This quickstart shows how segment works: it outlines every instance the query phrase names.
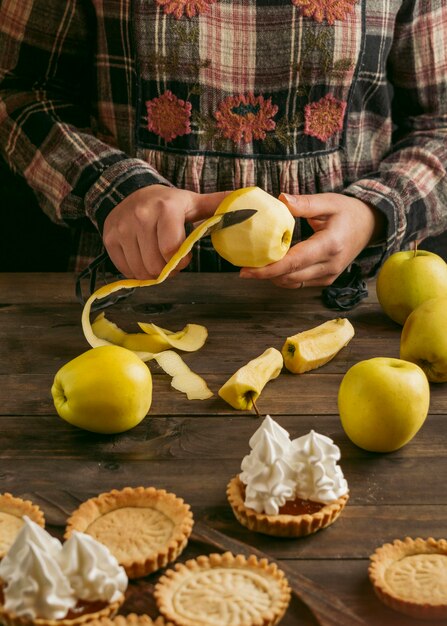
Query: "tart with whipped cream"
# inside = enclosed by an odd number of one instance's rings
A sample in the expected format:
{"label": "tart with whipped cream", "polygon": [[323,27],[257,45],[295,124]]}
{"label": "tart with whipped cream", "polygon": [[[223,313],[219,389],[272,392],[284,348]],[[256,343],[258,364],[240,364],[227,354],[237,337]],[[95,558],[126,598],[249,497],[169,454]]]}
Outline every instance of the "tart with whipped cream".
{"label": "tart with whipped cream", "polygon": [[51,536],[37,524],[25,516],[23,526],[5,557],[0,564],[0,623],[6,626],[78,626],[103,617],[114,616],[123,602],[128,580],[126,573],[106,547],[89,536],[76,532],[62,545],[59,540]]}
{"label": "tart with whipped cream", "polygon": [[242,555],[235,555],[228,552],[222,554],[212,554],[189,560],[182,564],[176,564],[174,569],[169,570],[163,575],[155,586],[154,594],[160,614],[178,626],[272,626],[278,623],[287,610],[290,600],[290,589],[285,575],[274,563],[270,563],[265,559],[258,560],[254,554],[246,558]]}
{"label": "tart with whipped cream", "polygon": [[39,507],[30,501],[15,497],[9,493],[4,493],[0,495],[0,559],[3,558],[13,543],[17,535],[24,524],[23,516],[26,516],[43,528],[45,524],[44,514]]}
{"label": "tart with whipped cream", "polygon": [[129,578],[143,577],[163,567],[177,558],[186,546],[193,527],[193,517],[188,504],[174,494],[152,487],[143,487],[133,488],[127,487],[121,490],[113,490],[83,502],[68,520],[64,538],[69,538],[74,530],[89,534],[98,541],[106,545],[119,562],[124,567]]}
{"label": "tart with whipped cream", "polygon": [[231,480],[227,487],[227,498],[238,521],[251,530],[264,534],[283,537],[295,537],[306,536],[330,525],[339,517],[349,498],[348,486],[338,462],[340,458],[340,450],[331,439],[313,431],[292,441],[288,432],[267,415],[250,440],[251,453],[243,459],[241,466],[242,472]]}
{"label": "tart with whipped cream", "polygon": [[396,540],[392,543],[387,543],[377,549],[370,557],[369,577],[379,599],[391,608],[409,616],[426,620],[447,618],[447,541],[443,539],[439,540],[432,538],[424,539],[420,538],[414,539],[408,537],[403,540]]}

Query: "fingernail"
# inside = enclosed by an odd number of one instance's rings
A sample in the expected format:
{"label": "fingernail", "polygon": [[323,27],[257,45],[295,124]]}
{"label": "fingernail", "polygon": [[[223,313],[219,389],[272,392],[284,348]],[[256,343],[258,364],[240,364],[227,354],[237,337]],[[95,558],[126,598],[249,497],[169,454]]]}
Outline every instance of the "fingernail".
{"label": "fingernail", "polygon": [[297,201],[297,200],[296,196],[290,194],[282,193],[281,193],[279,197],[279,200],[291,205],[296,205]]}

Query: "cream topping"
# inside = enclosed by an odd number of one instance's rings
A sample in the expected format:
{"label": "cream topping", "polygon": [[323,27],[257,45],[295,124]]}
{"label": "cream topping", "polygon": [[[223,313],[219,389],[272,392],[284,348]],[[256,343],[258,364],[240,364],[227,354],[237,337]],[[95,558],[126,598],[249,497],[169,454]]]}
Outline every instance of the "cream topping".
{"label": "cream topping", "polygon": [[27,618],[61,619],[65,617],[68,611],[76,605],[76,599],[68,581],[62,573],[57,560],[39,547],[29,542],[20,551],[20,562],[13,576],[10,577],[4,590],[4,606],[5,610]]}
{"label": "cream topping", "polygon": [[88,535],[75,532],[64,545],[24,515],[24,524],[7,554],[0,563],[0,578],[4,583],[3,593],[5,610],[32,619],[63,619],[70,609],[74,608],[79,600],[113,602],[122,596],[127,586],[128,580],[125,571],[106,547]]}
{"label": "cream topping", "polygon": [[106,547],[87,534],[73,531],[73,533],[63,546],[62,551],[62,570],[69,581],[75,593],[77,598],[88,601],[106,601],[110,603],[115,601],[126,591],[128,580],[124,568],[118,564],[117,560]]}
{"label": "cream topping", "polygon": [[242,460],[240,478],[245,485],[245,505],[259,513],[263,512],[269,515],[276,515],[281,507],[289,500],[299,498],[325,504],[332,502],[348,492],[348,486],[340,467],[337,463],[340,458],[340,451],[330,438],[313,431],[292,441],[287,431],[274,421],[270,416],[267,416],[249,441],[251,452]]}

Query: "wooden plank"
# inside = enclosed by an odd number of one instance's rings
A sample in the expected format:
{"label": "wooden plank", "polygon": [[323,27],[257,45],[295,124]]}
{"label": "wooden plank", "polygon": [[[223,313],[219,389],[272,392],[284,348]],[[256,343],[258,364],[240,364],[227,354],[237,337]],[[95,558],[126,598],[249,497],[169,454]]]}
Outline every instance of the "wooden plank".
{"label": "wooden plank", "polygon": [[[257,403],[259,409],[262,414],[279,415],[338,415],[337,400],[338,390],[343,374],[324,374],[322,369],[316,373],[310,372],[300,376],[284,373],[265,387]],[[214,395],[210,399],[199,401],[189,401],[185,395],[173,389],[168,376],[160,374],[153,374],[153,400],[149,416],[167,416],[191,415],[202,416],[217,415],[231,417],[247,416],[249,412],[237,411],[218,396],[218,389],[228,379],[227,375],[203,374],[201,369],[194,367],[192,359],[188,359],[188,363],[194,371],[203,375]],[[45,374],[37,374],[29,373],[0,375],[0,414],[9,415],[41,415],[56,414],[50,391],[55,373],[62,364],[56,363],[53,371]],[[430,414],[447,414],[447,401],[446,386],[442,384],[431,384],[431,393]],[[31,361],[32,352],[28,357]]]}

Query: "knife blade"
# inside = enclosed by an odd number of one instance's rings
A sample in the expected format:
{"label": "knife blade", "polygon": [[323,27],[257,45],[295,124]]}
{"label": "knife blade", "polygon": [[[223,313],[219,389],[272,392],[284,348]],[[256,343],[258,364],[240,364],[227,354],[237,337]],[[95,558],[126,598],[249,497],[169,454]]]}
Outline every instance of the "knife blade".
{"label": "knife blade", "polygon": [[216,223],[210,226],[206,231],[205,235],[209,235],[213,232],[241,223],[245,221],[257,213],[257,209],[237,209],[222,214],[222,219]]}

